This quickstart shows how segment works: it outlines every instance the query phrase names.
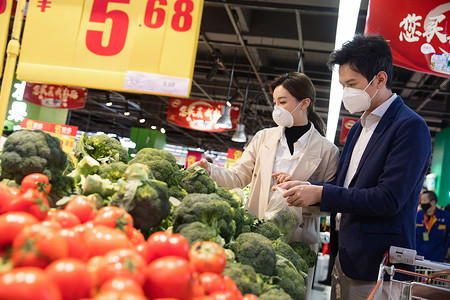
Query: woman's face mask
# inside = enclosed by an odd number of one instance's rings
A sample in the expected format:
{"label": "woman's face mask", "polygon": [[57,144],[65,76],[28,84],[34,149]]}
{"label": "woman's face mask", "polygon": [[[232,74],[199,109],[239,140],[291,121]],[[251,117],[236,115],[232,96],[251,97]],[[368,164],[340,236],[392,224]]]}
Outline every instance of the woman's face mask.
{"label": "woman's face mask", "polygon": [[274,121],[278,126],[291,127],[293,126],[294,122],[293,116],[292,115],[295,111],[301,104],[303,102],[300,102],[294,109],[291,113],[287,110],[277,105],[275,105],[272,115]]}
{"label": "woman's face mask", "polygon": [[364,90],[348,87],[344,88],[342,100],[346,109],[352,114],[359,112],[365,111],[370,108],[371,101],[376,95],[380,89],[377,89],[376,93],[371,97],[366,91],[366,90],[374,80],[376,75],[368,84]]}

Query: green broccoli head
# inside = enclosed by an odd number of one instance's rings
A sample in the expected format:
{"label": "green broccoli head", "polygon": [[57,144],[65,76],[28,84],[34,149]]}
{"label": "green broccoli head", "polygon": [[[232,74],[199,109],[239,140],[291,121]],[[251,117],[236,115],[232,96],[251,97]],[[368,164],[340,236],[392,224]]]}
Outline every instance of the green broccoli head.
{"label": "green broccoli head", "polygon": [[292,297],[283,290],[278,288],[272,288],[267,291],[263,293],[259,296],[258,297],[259,300],[293,300]]}
{"label": "green broccoli head", "polygon": [[210,226],[200,222],[194,222],[192,223],[184,224],[178,227],[176,232],[182,234],[188,241],[191,246],[198,241],[212,241],[217,243],[223,246],[225,243],[224,239],[219,235],[218,230]]}
{"label": "green broccoli head", "polygon": [[278,228],[274,223],[269,220],[270,221],[264,222],[263,222],[257,225],[254,231],[256,233],[258,233],[266,237],[270,240],[276,240],[280,238],[281,234]]}
{"label": "green broccoli head", "polygon": [[290,240],[295,231],[300,225],[300,220],[296,214],[291,209],[291,208],[287,206],[277,212],[270,220],[276,225],[279,230],[281,234],[281,239],[286,242]]}
{"label": "green broccoli head", "polygon": [[248,232],[254,232],[256,228],[262,221],[258,219],[258,217],[250,212],[248,211],[244,211],[243,216],[243,224],[241,229],[241,233]]}
{"label": "green broccoli head", "polygon": [[235,252],[236,257],[236,261],[253,267],[257,273],[260,273],[265,275],[272,276],[275,270],[276,258],[276,253],[272,245],[271,241],[262,235],[261,234],[249,232],[250,233],[243,233],[237,237],[236,241],[229,244],[229,248]]}
{"label": "green broccoli head", "polygon": [[[80,143],[85,142],[84,146],[86,154],[97,160],[101,163],[109,163],[121,161],[122,162],[127,163],[129,158],[128,151],[121,145],[120,141],[112,137],[103,134],[92,136],[86,139],[84,138],[79,140],[78,143]],[[78,154],[80,156],[84,156],[82,151],[82,153]],[[81,144],[80,147],[84,145]],[[82,157],[78,158],[81,159]],[[78,150],[78,144],[77,145]]]}
{"label": "green broccoli head", "polygon": [[142,148],[136,155],[132,160],[130,160],[129,164],[141,163],[148,166],[155,179],[166,182],[168,186],[179,185],[182,175],[180,168],[176,161],[176,158],[168,151],[151,148]]}
{"label": "green broccoli head", "polygon": [[289,260],[283,257],[284,256],[277,255],[276,270],[275,274],[279,279],[277,285],[281,288],[295,300],[302,300],[306,298],[306,287],[304,279],[298,272]]}
{"label": "green broccoli head", "polygon": [[65,169],[67,162],[67,154],[61,149],[61,141],[57,138],[40,130],[18,130],[9,135],[4,144],[2,152],[0,156],[1,164],[1,178],[13,179],[19,184],[26,175],[33,173],[44,173],[49,179],[50,183],[55,181],[61,176]]}
{"label": "green broccoli head", "polygon": [[238,193],[232,190],[219,186],[216,187],[215,193],[217,194],[226,201],[234,208],[239,208],[243,206],[243,202],[240,197]]}
{"label": "green broccoli head", "polygon": [[172,197],[173,197],[181,201],[182,201],[187,194],[189,194],[184,189],[177,185],[171,185],[173,186],[169,186],[169,196]]}
{"label": "green broccoli head", "polygon": [[127,180],[125,184],[122,184],[120,188],[111,198],[110,204],[123,208],[133,217],[135,227],[143,232],[148,232],[151,228],[159,225],[169,214],[171,209],[171,205],[169,199],[167,183],[160,181],[151,179],[147,179],[148,170],[146,165],[136,164],[128,167],[125,173]]}
{"label": "green broccoli head", "polygon": [[213,179],[212,179],[204,168],[197,166],[193,167],[190,167],[182,171],[182,178],[180,182],[180,186],[188,192],[186,193],[206,193],[204,194],[214,193],[216,189],[216,185]]}
{"label": "green broccoli head", "polygon": [[216,194],[197,194],[188,194],[179,205],[175,208],[173,217],[174,223],[174,230],[177,231],[180,226],[184,224],[192,223],[197,221],[218,229],[220,235],[224,238],[226,242],[229,242],[234,235],[236,226],[233,217],[233,211],[229,204],[224,201]]}
{"label": "green broccoli head", "polygon": [[260,284],[255,271],[251,266],[239,263],[227,262],[226,266],[222,274],[223,276],[227,276],[231,278],[236,284],[238,288],[242,294],[250,294],[259,295],[261,291],[261,284]]}
{"label": "green broccoli head", "polygon": [[289,243],[289,244],[298,255],[304,260],[305,260],[308,265],[309,269],[315,266],[317,262],[317,255],[310,247],[307,243],[303,242],[291,242],[293,243]]}
{"label": "green broccoli head", "polygon": [[129,166],[125,163],[120,161],[119,162],[115,162],[107,164],[101,164],[98,169],[97,173],[101,178],[110,180],[112,182],[116,182],[120,179],[123,178],[125,172],[128,167]]}
{"label": "green broccoli head", "polygon": [[276,254],[282,256],[290,261],[294,266],[298,272],[307,273],[308,273],[308,265],[294,250],[290,245],[284,242],[277,240],[278,241],[273,241],[273,244]]}

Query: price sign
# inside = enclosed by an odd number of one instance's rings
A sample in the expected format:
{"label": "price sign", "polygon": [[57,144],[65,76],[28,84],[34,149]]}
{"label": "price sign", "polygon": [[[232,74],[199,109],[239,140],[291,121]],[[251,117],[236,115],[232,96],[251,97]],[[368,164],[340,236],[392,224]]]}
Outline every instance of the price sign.
{"label": "price sign", "polygon": [[2,72],[6,46],[8,37],[8,32],[9,28],[10,20],[12,5],[13,0],[0,0],[0,29],[1,27],[0,36],[0,52],[2,53],[2,57],[0,60],[0,73]]}
{"label": "price sign", "polygon": [[187,97],[190,92],[198,41],[198,37],[203,6],[203,0],[143,0],[139,1],[123,0],[31,0],[29,4],[17,74],[21,80],[44,82],[61,85],[68,85],[92,88],[118,90],[122,91]]}

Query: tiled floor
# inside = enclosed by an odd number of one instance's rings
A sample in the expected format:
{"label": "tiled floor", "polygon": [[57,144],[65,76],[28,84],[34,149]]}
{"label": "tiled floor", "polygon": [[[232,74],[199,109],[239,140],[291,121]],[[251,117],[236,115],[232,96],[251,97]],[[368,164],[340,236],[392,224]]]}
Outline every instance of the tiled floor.
{"label": "tiled floor", "polygon": [[311,291],[311,293],[310,300],[329,300],[330,298],[330,294],[331,288],[330,286],[321,284],[317,282],[314,282],[313,288]]}

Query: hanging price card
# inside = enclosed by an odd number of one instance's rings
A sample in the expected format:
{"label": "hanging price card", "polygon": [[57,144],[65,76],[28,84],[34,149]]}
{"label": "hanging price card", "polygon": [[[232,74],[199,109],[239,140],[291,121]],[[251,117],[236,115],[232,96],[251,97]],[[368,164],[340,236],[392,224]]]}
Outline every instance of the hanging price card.
{"label": "hanging price card", "polygon": [[108,89],[132,92],[187,97],[190,91],[196,53],[203,4],[203,0],[143,0],[139,1],[123,0],[30,0],[17,73],[17,77],[23,80],[101,89]]}
{"label": "hanging price card", "polygon": [[6,44],[7,44],[8,33],[10,22],[10,18],[13,0],[0,0],[0,52],[2,56],[0,60],[0,73],[2,72],[5,53]]}

